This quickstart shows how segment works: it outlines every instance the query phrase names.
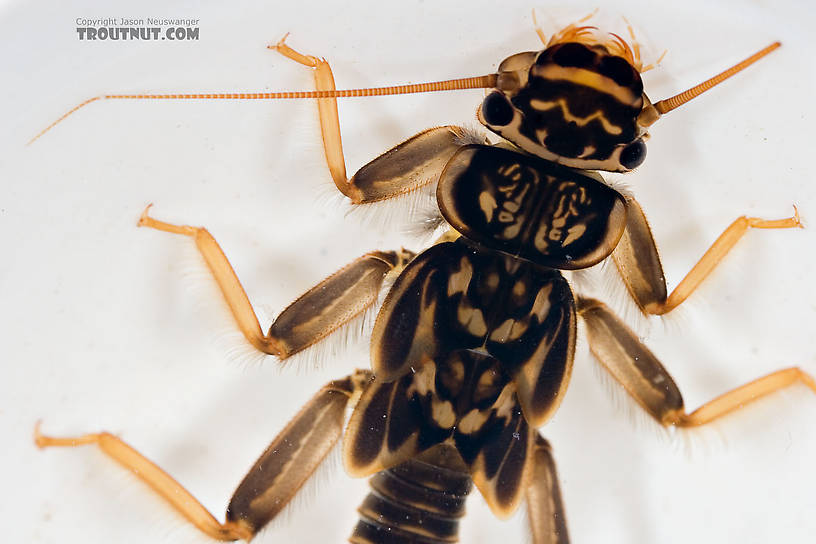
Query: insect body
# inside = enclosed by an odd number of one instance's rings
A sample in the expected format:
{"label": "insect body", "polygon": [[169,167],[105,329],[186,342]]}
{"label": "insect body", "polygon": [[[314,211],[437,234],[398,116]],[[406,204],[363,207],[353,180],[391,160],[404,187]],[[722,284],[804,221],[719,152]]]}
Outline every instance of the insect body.
{"label": "insect body", "polygon": [[[661,425],[699,426],[796,381],[816,389],[812,378],[797,368],[781,370],[733,391],[689,414],[685,411],[679,390],[663,367],[633,333],[600,302],[575,295],[558,270],[587,268],[612,255],[634,299],[645,313],[666,313],[681,303],[707,275],[694,270],[675,292],[668,295],[651,233],[638,204],[605,185],[593,170],[629,171],[644,161],[646,127],[677,105],[671,99],[653,104],[643,95],[636,61],[616,39],[598,38],[579,27],[569,27],[539,52],[515,55],[502,62],[477,116],[486,126],[519,147],[476,144],[460,127],[442,127],[423,132],[365,166],[352,179],[345,178],[341,147],[330,138],[338,122],[320,99],[326,154],[337,187],[357,204],[392,198],[414,189],[420,176],[434,182],[441,215],[456,232],[416,257],[409,252],[383,251],[364,255],[305,294],[279,316],[267,333],[263,333],[230,265],[207,230],[161,222],[144,213],[141,225],[193,237],[223,291],[244,335],[254,347],[284,359],[306,348],[348,323],[373,303],[387,274],[397,277],[378,315],[372,338],[371,371],[361,370],[326,385],[298,414],[253,467],[232,498],[225,524],[215,520],[172,480],[122,442],[105,432],[69,440],[38,436],[40,446],[93,443],[138,472],[206,534],[226,540],[250,539],[294,496],[343,433],[344,463],[352,475],[375,475],[351,542],[455,542],[458,520],[472,481],[496,514],[506,517],[525,499],[535,543],[567,542],[562,504],[549,445],[535,430],[553,414],[563,397],[571,373],[578,315],[586,322],[590,346],[601,363]],[[700,269],[710,269],[748,228],[785,228],[799,226],[797,217],[781,220],[739,218]],[[299,54],[281,42],[278,50],[319,70],[329,65]],[[351,419],[344,433],[343,414],[353,404]]]}

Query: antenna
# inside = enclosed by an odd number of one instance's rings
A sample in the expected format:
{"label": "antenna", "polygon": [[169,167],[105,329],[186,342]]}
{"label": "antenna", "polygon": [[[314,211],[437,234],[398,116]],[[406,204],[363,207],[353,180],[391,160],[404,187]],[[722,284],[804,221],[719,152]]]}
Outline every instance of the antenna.
{"label": "antenna", "polygon": [[490,74],[481,76],[422,83],[382,87],[339,90],[313,91],[290,91],[255,93],[201,93],[179,94],[110,94],[97,96],[86,100],[77,105],[61,116],[32,138],[26,145],[31,144],[57,125],[80,109],[96,101],[111,99],[158,99],[179,100],[183,99],[202,100],[214,99],[235,100],[264,100],[363,97],[432,92],[496,87],[497,74]]}
{"label": "antenna", "polygon": [[641,113],[638,120],[640,125],[646,127],[651,125],[662,115],[679,107],[738,73],[781,46],[779,41],[773,43],[726,70],[703,82],[674,96],[661,100],[646,108]]}

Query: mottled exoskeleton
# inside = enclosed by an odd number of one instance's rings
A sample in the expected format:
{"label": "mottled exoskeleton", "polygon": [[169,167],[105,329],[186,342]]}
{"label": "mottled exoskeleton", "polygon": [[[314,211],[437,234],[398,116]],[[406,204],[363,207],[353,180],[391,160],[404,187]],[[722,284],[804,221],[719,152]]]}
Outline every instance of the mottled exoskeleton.
{"label": "mottled exoskeleton", "polygon": [[585,321],[590,347],[598,360],[649,414],[663,425],[699,426],[797,381],[816,391],[814,380],[796,367],[775,372],[723,395],[688,414],[678,388],[660,362],[603,303],[576,295],[560,271],[588,268],[611,256],[633,299],[645,314],[663,314],[680,305],[748,229],[798,227],[798,217],[778,220],[738,217],[670,295],[654,241],[639,203],[608,186],[597,171],[628,172],[644,162],[649,127],[661,116],[779,47],[775,43],[718,76],[679,95],[653,104],[643,92],[639,48],[587,27],[571,25],[545,42],[543,51],[519,53],[502,61],[496,74],[465,80],[400,88],[395,92],[485,86],[491,88],[477,113],[478,121],[504,140],[494,145],[456,126],[437,127],[415,135],[347,178],[335,99],[341,96],[380,94],[377,90],[336,91],[327,61],[296,52],[282,41],[274,48],[287,57],[315,69],[318,93],[268,93],[260,98],[317,97],[326,157],[335,186],[356,205],[370,205],[427,187],[435,188],[439,213],[450,230],[425,252],[375,251],[362,256],[308,291],[280,314],[265,335],[222,249],[204,228],[168,224],[143,214],[140,225],[193,237],[224,294],[243,334],[255,348],[284,359],[322,340],[373,308],[388,277],[394,280],[377,315],[371,342],[371,367],[325,385],[269,446],[236,490],[222,524],[176,482],[125,443],[105,432],[72,438],[36,437],[41,446],[93,443],[136,472],[206,534],[223,540],[250,539],[290,501],[342,436],[345,468],[354,476],[371,476],[372,493],[363,502],[351,543],[455,542],[466,498],[474,484],[497,516],[507,517],[526,501],[532,539],[537,544],[555,544],[569,541],[551,447],[538,431],[558,408],[570,379],[579,317]]}

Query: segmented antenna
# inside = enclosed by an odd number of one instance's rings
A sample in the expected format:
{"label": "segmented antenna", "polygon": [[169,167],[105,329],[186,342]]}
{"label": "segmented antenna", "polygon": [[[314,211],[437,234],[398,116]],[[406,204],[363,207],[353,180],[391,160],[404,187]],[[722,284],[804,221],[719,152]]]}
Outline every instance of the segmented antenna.
{"label": "segmented antenna", "polygon": [[777,41],[754,54],[730,68],[711,78],[689,89],[669,98],[654,103],[654,107],[660,115],[677,108],[746,68],[782,45]]}
{"label": "segmented antenna", "polygon": [[313,99],[328,98],[363,97],[419,93],[496,87],[497,74],[490,74],[482,76],[413,84],[383,87],[339,90],[311,91],[289,91],[258,93],[203,93],[181,94],[113,94],[97,96],[84,101],[71,109],[48,126],[31,139],[27,145],[31,144],[68,117],[80,109],[95,101],[106,99],[216,99],[235,100]]}

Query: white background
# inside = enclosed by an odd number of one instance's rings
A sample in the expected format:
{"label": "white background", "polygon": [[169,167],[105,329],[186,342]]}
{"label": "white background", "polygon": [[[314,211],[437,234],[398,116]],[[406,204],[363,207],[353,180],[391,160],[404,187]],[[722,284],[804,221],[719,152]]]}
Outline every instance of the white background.
{"label": "white background", "polygon": [[[233,490],[262,449],[321,384],[367,364],[364,344],[315,365],[307,356],[283,368],[271,358],[261,360],[244,347],[188,239],[135,228],[142,207],[153,201],[156,218],[206,225],[222,244],[266,327],[275,313],[307,288],[364,251],[416,243],[343,214],[324,166],[313,102],[98,102],[79,112],[30,147],[23,145],[31,136],[81,100],[106,92],[264,91],[312,88],[310,72],[264,48],[291,30],[290,45],[330,59],[340,89],[488,74],[509,54],[540,47],[530,19],[531,2],[398,2],[392,6],[369,2],[323,6],[318,2],[252,2],[236,8],[166,2],[85,2],[0,6],[2,80],[0,162],[0,362],[0,517],[6,542],[207,542],[207,540],[94,448],[37,451],[30,440],[35,420],[44,419],[44,431],[57,435],[106,430],[120,434],[184,483],[220,519]],[[805,220],[816,221],[816,181],[812,172],[814,111],[814,9],[809,2],[675,2],[659,8],[655,2],[595,2],[537,5],[540,21],[550,31],[601,7],[596,23],[624,34],[623,14],[633,23],[649,60],[668,50],[661,67],[644,75],[647,91],[655,101],[685,89],[779,38],[784,48],[720,88],[654,125],[646,164],[625,179],[648,213],[672,287],[733,218],[741,214],[784,218],[797,203]],[[690,437],[668,439],[619,408],[582,349],[562,409],[542,432],[553,442],[574,543],[811,542],[816,530],[816,398],[800,387]],[[690,409],[729,389],[776,369],[796,364],[816,375],[815,226],[808,230],[751,232],[716,273],[675,316],[638,327],[674,376]],[[471,122],[483,92],[477,91],[343,101],[340,110],[349,173],[389,147],[430,125]],[[349,535],[367,484],[349,479],[338,466],[295,509],[257,538],[257,542],[341,542]],[[74,19],[112,17],[199,17],[199,42],[80,42]],[[525,529],[521,517],[498,523],[475,493],[461,533],[465,543],[521,542]]]}

